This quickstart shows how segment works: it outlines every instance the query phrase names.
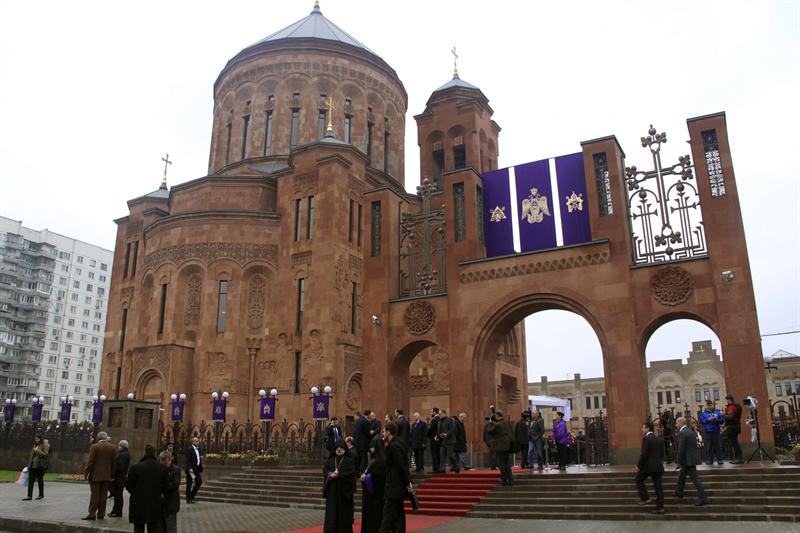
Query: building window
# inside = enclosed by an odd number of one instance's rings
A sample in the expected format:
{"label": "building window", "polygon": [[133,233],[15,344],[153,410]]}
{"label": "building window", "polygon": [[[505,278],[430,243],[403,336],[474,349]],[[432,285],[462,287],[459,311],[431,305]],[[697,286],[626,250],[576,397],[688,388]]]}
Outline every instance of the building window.
{"label": "building window", "polygon": [[665,392],[666,400],[666,404],[672,404],[672,391],[669,390]]}
{"label": "building window", "polygon": [[432,155],[434,164],[433,171],[433,180],[434,184],[437,189],[442,189],[442,177],[444,170],[444,151],[441,149],[434,151]]}
{"label": "building window", "polygon": [[454,161],[454,167],[456,170],[466,168],[466,152],[464,143],[453,147]]}
{"label": "building window", "polygon": [[161,284],[161,293],[159,315],[159,319],[158,334],[162,334],[164,330],[164,325],[166,305],[167,293],[168,284]]}
{"label": "building window", "polygon": [[353,242],[354,224],[354,210],[355,204],[354,200],[350,199],[349,202],[348,225],[348,241],[352,243]]}
{"label": "building window", "polygon": [[376,257],[381,255],[381,201],[374,201],[371,205],[372,210],[371,213],[371,256]]}
{"label": "building window", "polygon": [[455,240],[457,243],[466,239],[465,203],[464,190],[464,183],[457,183],[453,185],[453,191],[455,206]]}
{"label": "building window", "polygon": [[[371,166],[372,156],[372,151],[373,133],[374,123],[367,121],[367,149],[368,165]],[[371,113],[371,108],[369,108],[369,109]]]}
{"label": "building window", "polygon": [[586,396],[585,398],[586,402],[586,409],[591,409],[591,398],[590,396]]}
{"label": "building window", "polygon": [[319,110],[319,137],[320,139],[324,138],[326,125],[327,114],[325,110]]}
{"label": "building window", "polygon": [[703,392],[704,396],[704,400],[706,401],[710,400],[711,396],[710,393],[710,389],[706,388],[704,388]]}
{"label": "building window", "polygon": [[107,264],[103,263],[101,263],[100,268],[101,271],[107,271]]}
{"label": "building window", "polygon": [[304,296],[305,294],[305,282],[304,278],[299,278],[297,287],[297,297],[296,320],[296,331],[300,333],[303,329]]}
{"label": "building window", "polygon": [[273,110],[266,111],[266,125],[265,134],[264,155],[266,156],[270,155],[271,149],[271,141],[273,125]]}
{"label": "building window", "polygon": [[605,409],[606,407],[606,397],[604,394],[601,398],[602,404],[602,408]]}
{"label": "building window", "polygon": [[716,130],[709,130],[701,133],[704,147],[705,160],[712,197],[726,196],[726,189],[724,179]]}
{"label": "building window", "polygon": [[383,169],[384,173],[389,173],[389,140],[390,134],[388,130],[388,121],[389,120],[385,119],[384,132],[384,144],[383,148],[384,154],[384,160]]}
{"label": "building window", "polygon": [[131,276],[135,276],[136,274],[139,246],[139,240],[133,242],[133,253],[131,269]]}
{"label": "building window", "polygon": [[220,280],[219,285],[218,305],[217,322],[217,332],[220,333],[224,332],[225,328],[226,309],[227,305],[228,287],[228,280]]}
{"label": "building window", "polygon": [[345,115],[344,124],[343,139],[345,143],[351,143],[351,115]]}
{"label": "building window", "polygon": [[659,406],[664,404],[663,392],[662,391],[658,391],[657,394],[657,405],[659,405]]}
{"label": "building window", "polygon": [[594,396],[594,409],[600,409],[599,396]]}
{"label": "building window", "polygon": [[314,203],[314,196],[309,196],[307,199],[307,209],[306,232],[306,239],[312,239],[313,235],[313,225]]}
{"label": "building window", "polygon": [[357,301],[357,283],[352,282],[351,295],[351,334],[355,334],[356,332]]}
{"label": "building window", "polygon": [[229,162],[230,148],[231,142],[232,124],[228,123],[226,127],[227,132],[226,135],[226,139],[225,161],[226,166]]}
{"label": "building window", "polygon": [[129,267],[129,262],[131,250],[132,243],[128,241],[126,248],[123,271],[123,278],[127,278],[128,277]]}
{"label": "building window", "polygon": [[294,394],[300,394],[301,374],[302,369],[301,366],[302,356],[301,352],[294,352],[294,367],[295,372],[294,387]]}
{"label": "building window", "polygon": [[299,119],[299,109],[292,109],[291,116],[290,142],[290,148],[294,148],[297,144],[298,129]]}
{"label": "building window", "polygon": [[702,401],[701,391],[700,389],[696,389],[695,392],[695,401],[698,403]]}
{"label": "building window", "polygon": [[783,392],[782,385],[779,383],[775,383],[776,396],[778,397],[782,397],[783,396]]}
{"label": "building window", "polygon": [[[242,117],[243,132],[242,136],[241,159],[246,159],[247,148],[248,132],[249,126],[250,116],[251,115],[247,114]],[[250,103],[248,100],[247,107],[249,110]]]}
{"label": "building window", "polygon": [[363,207],[361,203],[357,203],[357,220],[356,224],[357,242],[357,246],[361,248],[363,239],[362,235],[362,231],[363,223],[362,225],[363,215]]}
{"label": "building window", "polygon": [[676,404],[680,404],[681,400],[681,395],[680,390],[675,390],[674,393],[675,402]]}
{"label": "building window", "polygon": [[713,391],[713,398],[715,401],[719,401],[720,399],[720,392],[718,388],[714,388]]}
{"label": "building window", "polygon": [[786,382],[785,385],[785,389],[787,396],[792,394],[791,393],[792,389],[791,384],[790,382]]}
{"label": "building window", "polygon": [[124,352],[125,339],[127,322],[128,309],[123,309],[122,312],[121,328],[119,348],[119,352]]}
{"label": "building window", "polygon": [[613,214],[613,208],[608,168],[607,157],[605,152],[593,154],[595,169],[595,177],[598,194],[599,210],[600,216],[605,216]]}
{"label": "building window", "polygon": [[300,240],[301,232],[301,217],[302,205],[302,199],[296,199],[295,202],[294,232],[294,241],[296,242]]}

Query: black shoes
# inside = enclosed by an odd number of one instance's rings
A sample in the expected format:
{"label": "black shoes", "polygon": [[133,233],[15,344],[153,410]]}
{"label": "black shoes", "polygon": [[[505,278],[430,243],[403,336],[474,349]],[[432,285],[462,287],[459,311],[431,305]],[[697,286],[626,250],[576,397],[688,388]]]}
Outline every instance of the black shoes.
{"label": "black shoes", "polygon": [[109,517],[120,517],[123,515],[115,513],[112,512],[107,515]]}
{"label": "black shoes", "polygon": [[29,501],[33,499],[30,497],[25,497],[27,498],[23,498],[22,501]]}
{"label": "black shoes", "polygon": [[94,517],[96,516],[90,515],[83,517],[82,520],[86,520],[93,521],[97,518]]}
{"label": "black shoes", "polygon": [[711,500],[707,498],[707,499],[700,501],[696,502],[695,505],[696,506],[703,506],[707,505],[711,503]]}
{"label": "black shoes", "polygon": [[663,508],[658,508],[653,511],[650,512],[653,514],[665,514],[665,508],[661,507]]}
{"label": "black shoes", "polygon": [[44,499],[44,496],[39,496],[34,499],[38,500]]}

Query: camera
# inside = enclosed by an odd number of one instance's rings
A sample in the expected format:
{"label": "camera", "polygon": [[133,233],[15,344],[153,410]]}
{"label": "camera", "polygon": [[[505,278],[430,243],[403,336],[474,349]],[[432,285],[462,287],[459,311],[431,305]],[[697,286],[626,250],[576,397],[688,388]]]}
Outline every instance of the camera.
{"label": "camera", "polygon": [[755,398],[751,396],[747,396],[743,401],[744,405],[749,408],[752,409],[756,409],[758,404],[758,400]]}

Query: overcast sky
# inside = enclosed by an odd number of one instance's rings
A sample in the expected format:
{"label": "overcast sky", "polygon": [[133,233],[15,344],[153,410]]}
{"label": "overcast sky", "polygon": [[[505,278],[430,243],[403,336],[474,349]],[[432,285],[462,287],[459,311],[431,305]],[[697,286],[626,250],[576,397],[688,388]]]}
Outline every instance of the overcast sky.
{"label": "overcast sky", "polygon": [[[406,185],[411,191],[420,178],[413,115],[422,112],[429,93],[452,77],[451,47],[458,47],[460,77],[484,90],[501,126],[500,167],[580,151],[579,142],[615,133],[628,157],[627,164],[649,169],[649,155],[637,142],[651,123],[669,135],[662,154],[669,162],[686,152],[686,118],[725,110],[754,280],[761,333],[800,330],[800,220],[796,128],[800,121],[800,2],[782,2],[539,2],[322,0],[322,13],[394,66],[409,95],[406,138]],[[0,134],[0,215],[111,248],[116,234],[113,219],[127,214],[125,201],[158,188],[164,152],[175,162],[170,171],[171,185],[200,177],[207,172],[212,112],[212,83],[228,59],[246,46],[310,13],[313,1],[227,1],[223,3],[203,1],[139,2],[3,2],[0,6],[0,100],[2,107]],[[549,311],[528,320],[530,376],[600,375],[602,368],[597,340],[584,320]],[[686,356],[692,341],[714,336],[709,329],[683,321],[659,329],[648,347],[648,360]],[[769,354],[781,348],[800,354],[800,335],[764,338],[763,351]]]}

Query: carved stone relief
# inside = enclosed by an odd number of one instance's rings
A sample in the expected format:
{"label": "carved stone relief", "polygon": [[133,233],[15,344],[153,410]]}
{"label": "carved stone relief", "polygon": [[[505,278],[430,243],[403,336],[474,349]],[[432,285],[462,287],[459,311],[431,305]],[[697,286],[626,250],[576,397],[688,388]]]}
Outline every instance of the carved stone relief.
{"label": "carved stone relief", "polygon": [[188,279],[186,287],[184,323],[185,326],[195,326],[199,324],[200,318],[202,295],[202,277],[198,274],[193,274]]}
{"label": "carved stone relief", "polygon": [[264,318],[266,291],[266,279],[262,276],[255,276],[249,281],[247,296],[247,320],[248,326],[252,329],[256,329],[262,327]]}
{"label": "carved stone relief", "polygon": [[415,301],[406,308],[404,315],[404,321],[406,328],[410,334],[417,336],[422,335],[431,330],[435,322],[435,310],[432,305],[425,301]]}
{"label": "carved stone relief", "polygon": [[335,281],[335,289],[337,296],[337,305],[334,314],[334,321],[339,323],[341,333],[351,333],[351,316],[352,286],[350,270],[344,255],[340,255],[336,260]]}
{"label": "carved stone relief", "polygon": [[685,269],[678,267],[670,266],[658,270],[652,277],[650,286],[652,295],[655,300],[663,305],[670,306],[675,306],[683,303],[687,301],[693,291],[693,283],[690,275]]}
{"label": "carved stone relief", "polygon": [[347,386],[345,399],[345,403],[348,408],[353,411],[361,411],[362,407],[362,397],[361,374],[355,374],[349,379]]}
{"label": "carved stone relief", "polygon": [[121,290],[121,302],[123,303],[127,302],[130,303],[133,297],[134,291],[134,287],[123,287]]}
{"label": "carved stone relief", "polygon": [[277,246],[262,244],[235,242],[202,242],[163,247],[145,256],[143,264],[146,269],[156,269],[163,264],[169,262],[176,264],[180,264],[189,259],[196,259],[205,264],[219,258],[229,258],[243,266],[249,261],[261,259],[275,264],[277,256]]}

